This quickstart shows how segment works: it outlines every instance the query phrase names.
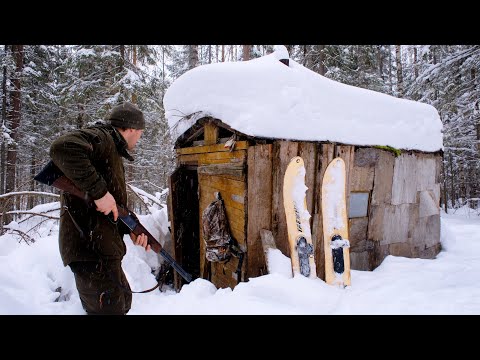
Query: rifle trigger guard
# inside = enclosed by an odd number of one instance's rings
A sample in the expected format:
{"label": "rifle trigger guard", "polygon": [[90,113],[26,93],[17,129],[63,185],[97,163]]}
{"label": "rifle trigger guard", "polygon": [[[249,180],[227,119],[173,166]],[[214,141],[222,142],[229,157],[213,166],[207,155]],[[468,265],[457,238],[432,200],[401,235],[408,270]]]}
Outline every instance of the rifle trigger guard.
{"label": "rifle trigger guard", "polygon": [[115,220],[114,222],[113,217],[113,212],[110,212],[107,216],[108,220],[113,224],[116,225],[118,222],[118,217],[116,222]]}

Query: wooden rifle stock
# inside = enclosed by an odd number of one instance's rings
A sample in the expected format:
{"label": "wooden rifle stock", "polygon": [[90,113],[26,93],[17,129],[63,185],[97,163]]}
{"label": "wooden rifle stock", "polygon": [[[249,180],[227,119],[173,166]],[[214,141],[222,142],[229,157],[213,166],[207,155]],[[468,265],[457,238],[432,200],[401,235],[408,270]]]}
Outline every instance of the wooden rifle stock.
{"label": "wooden rifle stock", "polygon": [[96,207],[96,206],[93,200],[85,193],[78,189],[70,179],[63,175],[54,181],[51,185],[52,186],[58,189],[82,199],[86,202],[89,207]]}
{"label": "wooden rifle stock", "polygon": [[[144,233],[147,237],[148,243],[153,251],[163,256],[164,258],[188,283],[192,281],[192,276],[188,273],[165,251],[160,243],[145,228],[140,222],[134,213],[124,206],[117,206],[118,212],[118,219],[129,228],[131,232],[138,236]],[[84,200],[89,207],[96,207],[93,199],[86,193],[82,191],[68,178],[62,172],[51,160],[34,179],[39,182],[56,188]],[[113,217],[109,214],[109,218],[113,221]]]}

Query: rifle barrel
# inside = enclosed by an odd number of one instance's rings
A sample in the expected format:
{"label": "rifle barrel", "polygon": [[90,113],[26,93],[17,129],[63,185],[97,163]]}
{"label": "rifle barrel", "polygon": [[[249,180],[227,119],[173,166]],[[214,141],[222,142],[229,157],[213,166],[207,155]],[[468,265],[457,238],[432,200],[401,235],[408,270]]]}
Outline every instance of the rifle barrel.
{"label": "rifle barrel", "polygon": [[[138,236],[142,233],[146,235],[148,240],[148,244],[151,246],[152,250],[164,257],[165,260],[181,275],[183,279],[189,283],[192,281],[192,276],[188,273],[165,251],[161,245],[145,228],[141,223],[137,222],[137,226],[131,231]],[[123,221],[125,218],[119,218]]]}
{"label": "rifle barrel", "polygon": [[192,281],[192,275],[186,272],[170,255],[162,248],[160,251],[160,253],[173,268],[181,275],[183,279],[189,283]]}

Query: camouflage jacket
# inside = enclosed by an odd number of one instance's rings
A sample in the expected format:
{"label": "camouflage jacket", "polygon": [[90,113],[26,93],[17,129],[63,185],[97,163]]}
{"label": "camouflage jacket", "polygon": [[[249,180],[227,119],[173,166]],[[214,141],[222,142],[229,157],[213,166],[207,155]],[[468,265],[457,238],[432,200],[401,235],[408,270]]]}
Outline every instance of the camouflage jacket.
{"label": "camouflage jacket", "polygon": [[[57,138],[50,147],[50,155],[52,160],[77,187],[88,194],[95,200],[101,198],[109,191],[115,199],[118,204],[126,205],[127,197],[123,161],[122,156],[133,162],[133,159],[127,150],[127,143],[121,134],[113,127],[109,125],[96,125],[91,127],[72,131]],[[123,241],[123,235],[128,234],[128,229],[114,223],[94,208],[89,208],[83,200],[69,194],[61,193],[61,212],[59,234],[59,245],[61,257],[65,266],[74,261],[105,261],[122,259],[126,252],[126,247]]]}

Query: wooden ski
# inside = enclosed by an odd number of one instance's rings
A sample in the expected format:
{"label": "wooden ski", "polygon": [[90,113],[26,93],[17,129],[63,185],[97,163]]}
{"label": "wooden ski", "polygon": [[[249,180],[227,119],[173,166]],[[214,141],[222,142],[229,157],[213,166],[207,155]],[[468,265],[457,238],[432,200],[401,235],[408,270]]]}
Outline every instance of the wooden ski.
{"label": "wooden ski", "polygon": [[346,199],[346,178],[345,163],[342,158],[337,157],[331,161],[326,170],[323,178],[322,187],[322,205],[323,227],[325,258],[325,279],[326,283],[343,287],[351,285],[350,270],[349,243],[348,239],[349,235]]}
{"label": "wooden ski", "polygon": [[310,217],[306,203],[305,169],[303,159],[297,156],[292,159],[287,167],[284,177],[283,192],[284,205],[286,217],[291,261],[293,275],[299,274],[311,278],[316,278],[316,268],[314,258],[314,250],[311,237],[311,230],[309,221]]}

